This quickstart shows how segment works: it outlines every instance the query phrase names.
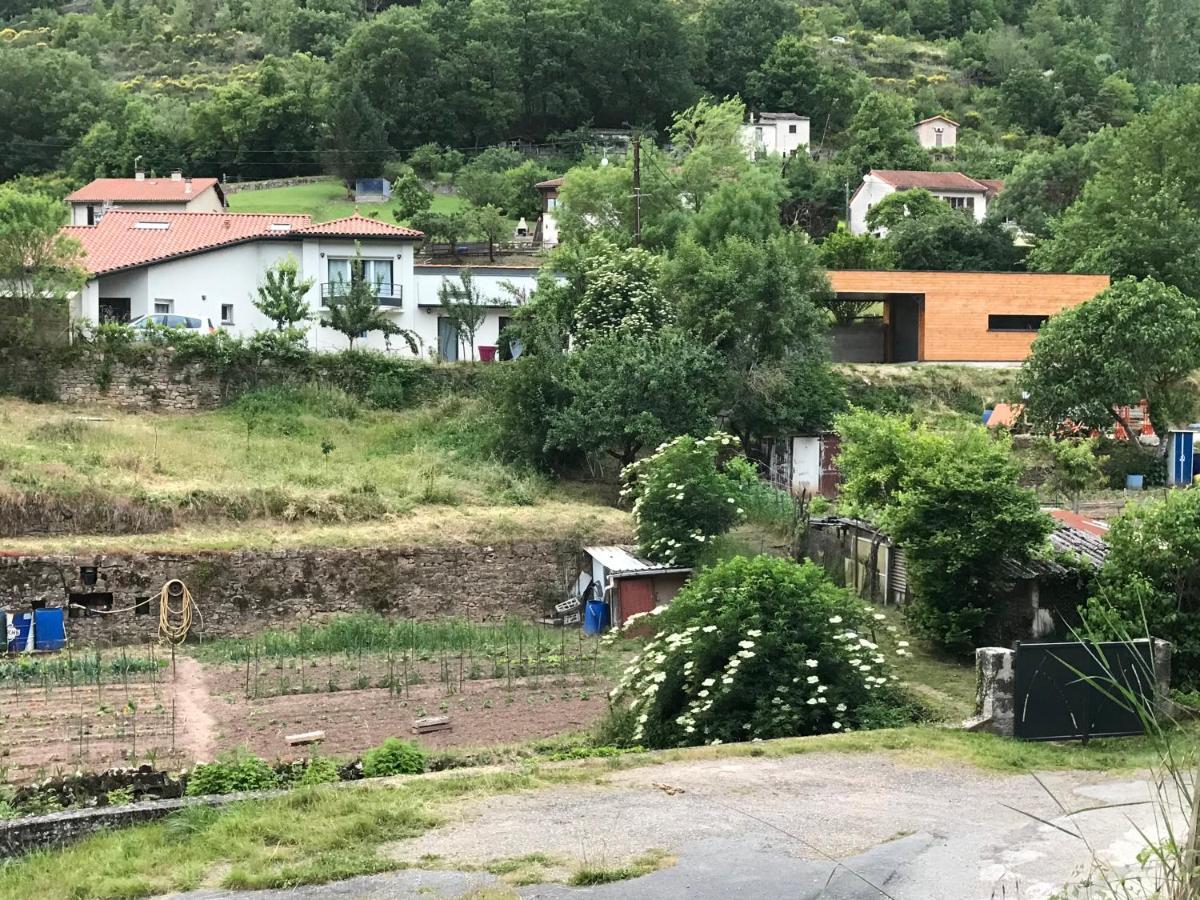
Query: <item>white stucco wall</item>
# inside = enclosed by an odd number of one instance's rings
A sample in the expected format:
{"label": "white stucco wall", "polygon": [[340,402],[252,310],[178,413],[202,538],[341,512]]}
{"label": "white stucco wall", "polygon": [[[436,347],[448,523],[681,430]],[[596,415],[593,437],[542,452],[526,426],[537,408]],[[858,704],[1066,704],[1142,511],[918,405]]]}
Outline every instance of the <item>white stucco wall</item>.
{"label": "white stucco wall", "polygon": [[[896,190],[893,186],[868,173],[864,178],[860,189],[852,196],[850,204],[850,232],[855,235],[864,234],[869,232],[866,220],[868,210]],[[973,212],[975,220],[981,222],[986,218],[987,208],[987,196],[982,193],[934,190],[930,192],[937,198],[944,200],[955,197],[973,197],[975,202]],[[886,234],[886,229],[880,229],[875,233],[882,237]]]}
{"label": "white stucco wall", "polygon": [[[221,212],[223,208],[215,190],[210,187],[188,199],[175,202],[141,203],[113,203],[108,205],[108,209],[117,208],[130,211],[157,212]],[[87,210],[89,206],[96,208],[96,222],[106,209],[103,201],[71,202],[71,225],[88,225]]]}
{"label": "white stucco wall", "polygon": [[[789,156],[810,144],[810,122],[806,118],[773,122],[747,123],[742,126],[742,141],[750,158],[754,159],[761,153]],[[796,133],[791,133],[789,129],[793,124],[796,128]]]}
{"label": "white stucco wall", "polygon": [[[334,280],[329,274],[329,259],[354,257],[356,247],[352,240],[311,239],[303,240],[259,240],[91,279],[76,301],[76,314],[87,321],[98,321],[100,298],[130,298],[132,318],[153,312],[154,302],[170,300],[175,314],[211,319],[215,326],[221,326],[221,305],[233,304],[233,321],[223,329],[234,335],[247,336],[275,326],[254,306],[256,290],[268,268],[290,255],[299,260],[302,277],[315,279],[307,298],[314,318],[309,324],[309,344],[316,350],[341,350],[349,346],[346,336],[320,325],[321,285]],[[423,266],[414,270],[414,244],[410,241],[361,241],[364,259],[391,259],[394,283],[400,286],[402,306],[384,310],[398,326],[416,333],[424,357],[436,356],[438,348],[439,289],[445,278],[457,279],[462,271],[460,266]],[[510,282],[529,295],[536,288],[536,268],[472,266],[477,286],[496,303],[476,337],[476,346],[497,345],[501,318],[512,315],[513,297],[501,285]],[[356,347],[410,354],[405,342],[394,339],[389,347],[380,332],[356,341]],[[469,349],[460,347],[460,358],[470,358]]]}
{"label": "white stucco wall", "polygon": [[[957,126],[940,120],[929,122],[923,122],[914,127],[914,135],[921,146],[928,149],[941,149],[954,147],[956,143]],[[937,141],[937,130],[942,129],[942,142],[939,148]]]}

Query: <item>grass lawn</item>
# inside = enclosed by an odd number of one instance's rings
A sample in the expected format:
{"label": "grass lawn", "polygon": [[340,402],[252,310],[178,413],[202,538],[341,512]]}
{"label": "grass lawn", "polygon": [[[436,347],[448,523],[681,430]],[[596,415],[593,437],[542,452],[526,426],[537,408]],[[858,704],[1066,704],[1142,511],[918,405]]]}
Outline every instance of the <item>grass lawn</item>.
{"label": "grass lawn", "polygon": [[[309,214],[317,223],[352,215],[356,207],[355,201],[347,198],[344,186],[335,180],[331,180],[288,187],[234,193],[229,196],[229,208],[232,212]],[[364,203],[356,205],[360,214],[394,224],[409,224],[394,217],[391,204]],[[434,195],[432,210],[439,213],[448,213],[465,207],[465,202],[456,196],[438,193]]]}
{"label": "grass lawn", "polygon": [[[581,486],[561,486],[537,474],[508,465],[495,457],[483,400],[453,396],[402,413],[367,409],[335,390],[309,389],[254,395],[258,402],[188,415],[132,414],[0,400],[0,517],[17,521],[31,503],[67,503],[83,521],[106,521],[114,509],[154,534],[135,540],[125,536],[30,538],[9,542],[29,546],[185,548],[189,547],[343,545],[382,540],[392,544],[419,540],[566,534],[581,526],[610,534],[624,531],[627,517]],[[184,530],[162,532],[165,521]]]}
{"label": "grass lawn", "polygon": [[[463,800],[566,784],[603,784],[607,772],[679,761],[762,756],[779,757],[816,752],[885,753],[917,766],[958,763],[1003,773],[1059,769],[1102,771],[1142,769],[1159,763],[1157,744],[1142,738],[1095,740],[1086,748],[1080,744],[1031,743],[928,726],[643,753],[536,766],[525,763],[514,771],[425,776],[397,783],[364,783],[341,789],[321,787],[298,790],[278,799],[241,804],[222,810],[190,809],[155,824],[96,835],[68,849],[38,852],[0,865],[0,900],[37,896],[46,900],[79,897],[140,897],[203,887],[253,889],[318,883],[399,868],[405,864],[376,852],[381,844],[416,835],[453,819]],[[636,876],[671,862],[658,853],[650,853],[630,866],[615,870],[583,868],[570,877],[574,883],[593,884]],[[515,875],[553,860],[524,858],[496,873]],[[1195,724],[1176,736],[1181,743],[1196,741]]]}

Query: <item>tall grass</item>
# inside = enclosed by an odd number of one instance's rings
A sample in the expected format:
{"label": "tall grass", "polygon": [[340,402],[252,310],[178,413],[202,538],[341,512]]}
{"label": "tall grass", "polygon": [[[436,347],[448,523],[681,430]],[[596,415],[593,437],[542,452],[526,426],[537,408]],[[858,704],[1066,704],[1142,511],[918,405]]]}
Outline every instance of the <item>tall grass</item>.
{"label": "tall grass", "polygon": [[548,632],[545,628],[515,619],[492,625],[477,624],[458,619],[444,619],[435,621],[391,620],[374,613],[359,613],[336,618],[321,626],[302,625],[294,630],[269,630],[249,639],[230,638],[207,642],[194,648],[196,655],[203,659],[243,662],[248,659],[309,656],[367,652],[410,651],[416,655],[446,652],[472,652],[476,654],[528,652],[534,648],[557,649],[560,643],[558,631]]}

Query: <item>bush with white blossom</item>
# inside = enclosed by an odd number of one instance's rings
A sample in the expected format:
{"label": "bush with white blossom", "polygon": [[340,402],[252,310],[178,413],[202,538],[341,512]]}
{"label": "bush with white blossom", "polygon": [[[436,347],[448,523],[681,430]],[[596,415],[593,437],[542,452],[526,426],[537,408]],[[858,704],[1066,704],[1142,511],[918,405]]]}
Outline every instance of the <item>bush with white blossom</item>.
{"label": "bush with white blossom", "polygon": [[628,466],[622,472],[622,496],[631,499],[639,552],[651,560],[669,565],[693,566],[715,539],[746,517],[740,502],[746,486],[757,481],[753,465],[742,457],[735,438],[717,431],[703,439],[685,435],[659,446],[655,453]]}
{"label": "bush with white blossom", "polygon": [[701,571],[670,604],[658,607],[650,615],[656,623],[656,633],[627,668],[610,696],[629,742],[657,748],[852,731],[882,706],[902,703],[889,662],[871,635],[883,616],[830,581],[820,566],[767,556],[733,558]]}

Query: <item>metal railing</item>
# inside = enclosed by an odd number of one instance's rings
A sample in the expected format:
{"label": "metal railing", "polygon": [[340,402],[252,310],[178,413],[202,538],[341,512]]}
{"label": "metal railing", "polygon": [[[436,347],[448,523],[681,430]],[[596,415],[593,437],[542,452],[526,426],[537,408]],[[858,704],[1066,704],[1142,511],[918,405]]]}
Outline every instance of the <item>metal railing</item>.
{"label": "metal railing", "polygon": [[[382,307],[398,308],[402,307],[402,284],[381,282],[371,284],[377,295],[378,305]],[[347,295],[353,283],[344,281],[321,283],[321,306],[326,307],[330,306],[330,301]]]}

